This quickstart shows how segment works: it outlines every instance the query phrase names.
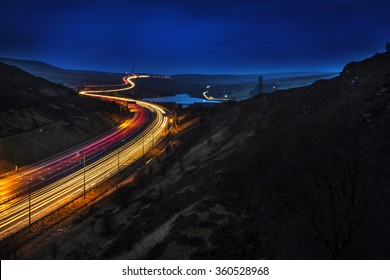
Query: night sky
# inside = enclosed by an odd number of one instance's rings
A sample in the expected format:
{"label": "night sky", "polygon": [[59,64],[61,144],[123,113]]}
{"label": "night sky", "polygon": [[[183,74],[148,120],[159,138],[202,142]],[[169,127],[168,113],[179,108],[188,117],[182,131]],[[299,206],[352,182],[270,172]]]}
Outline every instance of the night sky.
{"label": "night sky", "polygon": [[383,51],[386,41],[390,41],[390,1],[380,0],[338,0],[320,1],[306,0],[284,1],[279,0],[239,1],[191,1],[179,0],[157,1],[127,1],[123,0],[103,1],[98,0],[92,1],[71,0],[65,1],[38,1],[2,0],[0,6],[0,56],[43,61],[64,68],[97,70],[119,72],[131,71],[133,65],[138,72],[147,72],[167,74],[182,73],[235,73],[240,74],[313,70],[340,71],[345,64],[352,60],[359,60]]}

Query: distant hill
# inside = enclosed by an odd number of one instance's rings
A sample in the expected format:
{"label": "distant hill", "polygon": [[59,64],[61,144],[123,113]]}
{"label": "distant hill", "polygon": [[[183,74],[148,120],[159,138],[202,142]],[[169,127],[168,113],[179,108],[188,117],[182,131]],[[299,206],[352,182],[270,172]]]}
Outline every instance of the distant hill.
{"label": "distant hill", "polygon": [[[173,75],[172,80],[186,84],[201,87],[194,91],[190,92],[192,96],[203,97],[203,91],[205,91],[207,86],[212,86],[208,89],[209,95],[215,98],[224,98],[225,96],[242,100],[246,99],[254,95],[258,94],[258,79],[260,75],[215,75],[193,74],[185,74],[183,75]],[[262,92],[265,93],[270,93],[278,90],[299,87],[309,85],[316,81],[335,77],[338,73],[320,72],[291,72],[287,73],[276,73],[262,74],[263,79]]]}
{"label": "distant hill", "polygon": [[25,71],[32,73],[37,73],[35,74],[41,73],[43,74],[47,72],[62,72],[67,70],[39,61],[27,60],[26,60],[7,58],[0,57],[0,61],[7,64],[15,66],[24,70]]}
{"label": "distant hill", "polygon": [[218,75],[196,74],[188,74],[172,75],[171,77],[174,79],[191,83],[210,84],[214,85],[218,85],[225,84],[223,85],[232,84],[252,82],[258,82],[259,75],[263,76],[264,80],[293,78],[316,76],[320,77],[325,76],[335,75],[337,73],[321,72],[286,72],[284,73],[271,73],[252,75],[223,75],[225,74]]}
{"label": "distant hill", "polygon": [[69,89],[52,83],[40,77],[36,77],[16,67],[1,63],[0,64],[0,70],[1,74],[0,79],[0,94],[2,101],[0,105],[0,113],[9,110],[21,110],[35,106],[46,105],[51,102],[56,102],[60,101],[66,103],[75,99],[76,93]]}
{"label": "distant hill", "polygon": [[36,76],[42,77],[53,82],[66,85],[73,86],[79,86],[85,84],[103,84],[110,83],[114,84],[120,82],[124,73],[115,73],[94,71],[80,70],[72,70],[64,69],[48,64],[44,62],[28,60],[24,60],[8,58],[0,58],[1,62],[18,67]]}
{"label": "distant hill", "polygon": [[224,74],[219,75],[197,74],[179,74],[170,76],[174,79],[178,80],[192,83],[205,84],[221,84],[240,83],[253,81],[257,81],[258,79],[258,75],[222,75]]}
{"label": "distant hill", "polygon": [[[193,96],[199,97],[203,97],[202,93],[207,85],[221,86],[224,88],[219,93],[220,97],[228,93],[230,97],[237,98],[246,98],[257,93],[258,75],[232,75],[184,74],[172,75],[170,79],[152,78],[138,80],[137,85],[129,94],[136,98],[167,96],[182,93],[188,93]],[[99,84],[117,84],[122,82],[123,73],[112,73],[106,72],[63,69],[40,61],[25,60],[6,58],[0,58],[1,61],[7,64],[16,66],[36,76],[42,77],[53,82],[76,88],[88,84],[98,85]],[[333,78],[337,73],[319,72],[288,72],[286,73],[272,73],[262,74],[264,79],[263,84],[263,88],[264,92],[272,92],[279,89],[284,89],[308,85],[318,80]]]}

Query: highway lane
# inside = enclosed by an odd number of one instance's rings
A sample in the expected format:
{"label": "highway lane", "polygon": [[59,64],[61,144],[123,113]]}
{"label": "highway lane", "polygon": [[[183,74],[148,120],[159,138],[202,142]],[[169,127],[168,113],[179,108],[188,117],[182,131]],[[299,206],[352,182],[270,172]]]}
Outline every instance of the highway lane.
{"label": "highway lane", "polygon": [[[5,178],[0,179],[0,204],[15,198],[27,192],[28,184],[34,190],[46,184],[46,182],[54,179],[66,172],[73,169],[80,161],[85,154],[90,161],[98,157],[114,144],[125,139],[130,136],[144,125],[146,121],[145,115],[149,111],[138,105],[129,104],[131,111],[135,112],[132,119],[126,121],[105,136],[99,139],[91,141],[80,148],[71,150],[64,154],[61,154],[43,163],[33,165],[19,174],[10,175]],[[123,77],[124,84],[115,86],[122,86],[122,89],[116,89],[113,91],[126,90],[133,88],[136,84],[131,79],[150,77],[146,75],[128,75]],[[101,93],[101,90],[91,90],[87,92]],[[111,92],[111,90],[106,90],[102,92]]]}
{"label": "highway lane", "polygon": [[[84,193],[84,186],[86,191],[115,174],[125,167],[139,159],[145,153],[149,151],[163,139],[168,131],[168,118],[166,115],[168,111],[162,107],[151,103],[124,98],[103,96],[90,90],[79,93],[93,97],[113,100],[119,102],[128,102],[132,105],[139,106],[155,115],[150,124],[141,132],[129,141],[121,141],[123,145],[94,161],[87,164],[85,168],[80,168],[65,176],[49,184],[30,193],[26,193],[8,202],[0,205],[0,239],[2,239],[10,234],[19,230],[29,224],[29,217],[33,222],[44,216],[68,202]],[[78,158],[83,157],[88,153],[81,153]]]}
{"label": "highway lane", "polygon": [[[123,84],[114,85],[110,85],[86,86],[86,88],[82,91],[80,92],[87,93],[96,93],[94,94],[101,93],[109,93],[129,90],[135,87],[135,83],[131,80],[141,78],[147,78],[151,76],[147,75],[139,75],[133,74],[135,75],[128,75],[123,77]],[[105,87],[115,87],[111,89],[105,89]]]}
{"label": "highway lane", "polygon": [[127,120],[109,133],[92,141],[88,142],[77,148],[69,150],[44,162],[32,166],[21,173],[8,176],[0,180],[0,202],[2,203],[18,196],[24,193],[27,193],[29,185],[33,190],[42,185],[66,172],[75,168],[85,156],[91,161],[99,156],[118,142],[124,140],[130,136],[146,123],[148,114],[147,110],[140,106],[135,104],[129,104],[134,112],[131,119]]}
{"label": "highway lane", "polygon": [[238,101],[237,99],[229,98],[228,98],[226,94],[224,98],[215,98],[211,96],[206,95],[209,93],[210,86],[209,84],[206,88],[206,89],[207,90],[202,93],[205,98],[206,99],[212,101]]}

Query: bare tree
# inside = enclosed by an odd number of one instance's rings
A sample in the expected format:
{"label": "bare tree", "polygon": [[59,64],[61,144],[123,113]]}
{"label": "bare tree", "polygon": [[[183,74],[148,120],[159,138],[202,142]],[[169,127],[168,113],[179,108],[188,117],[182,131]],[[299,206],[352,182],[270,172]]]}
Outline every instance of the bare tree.
{"label": "bare tree", "polygon": [[364,230],[364,224],[370,219],[370,200],[371,194],[370,189],[362,179],[357,175],[361,172],[353,162],[349,162],[349,164],[339,164],[335,163],[333,167],[327,175],[311,174],[311,184],[301,187],[295,198],[287,203],[288,209],[296,215],[295,224],[299,233],[305,237],[314,240],[322,245],[332,259],[342,257],[342,254],[352,242],[359,242],[359,237]]}

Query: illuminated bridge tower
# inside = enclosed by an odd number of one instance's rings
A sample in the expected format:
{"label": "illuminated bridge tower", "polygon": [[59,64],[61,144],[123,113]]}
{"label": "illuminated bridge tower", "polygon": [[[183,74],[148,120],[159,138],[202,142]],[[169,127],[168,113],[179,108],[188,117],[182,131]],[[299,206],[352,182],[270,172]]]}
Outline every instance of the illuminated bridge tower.
{"label": "illuminated bridge tower", "polygon": [[258,88],[258,93],[259,95],[263,93],[263,76],[259,76],[258,83],[259,81]]}

